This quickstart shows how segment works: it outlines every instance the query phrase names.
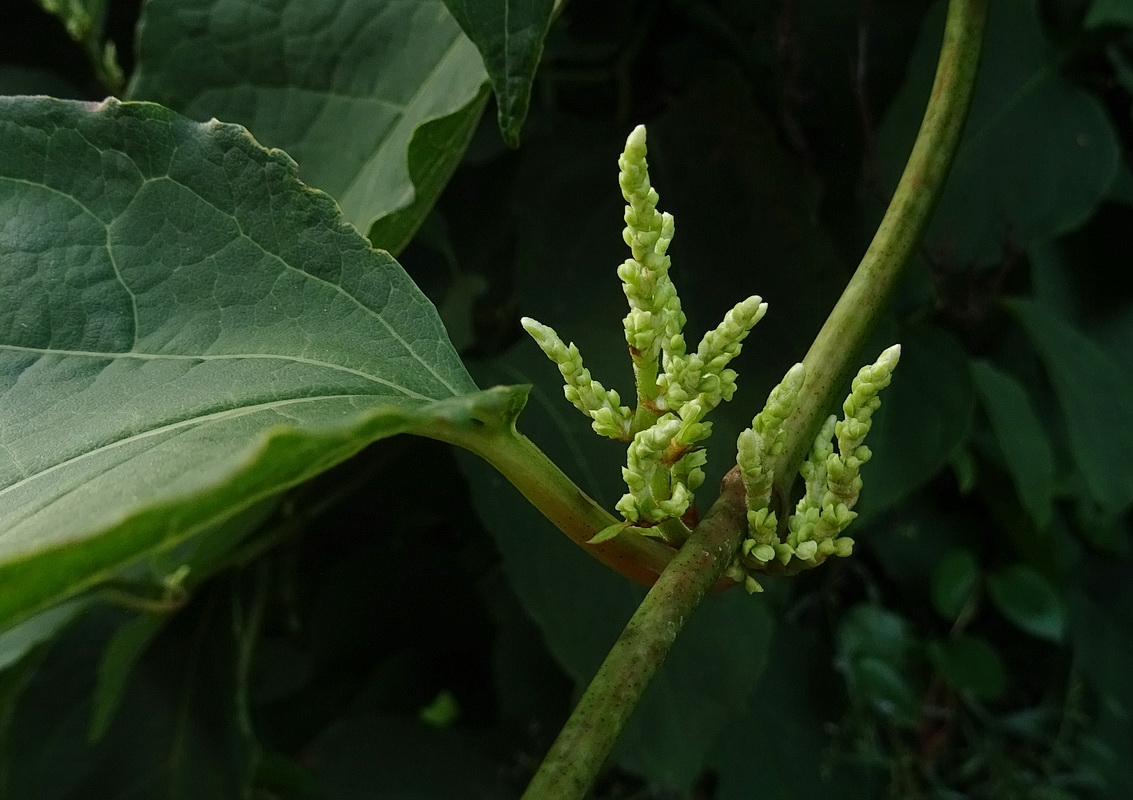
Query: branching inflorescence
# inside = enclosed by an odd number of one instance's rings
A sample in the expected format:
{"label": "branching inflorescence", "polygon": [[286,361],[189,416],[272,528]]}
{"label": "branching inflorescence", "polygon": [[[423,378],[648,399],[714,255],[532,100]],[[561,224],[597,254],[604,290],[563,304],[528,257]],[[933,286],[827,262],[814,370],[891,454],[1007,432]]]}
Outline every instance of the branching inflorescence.
{"label": "branching inflorescence", "polygon": [[[760,297],[752,296],[731,308],[717,328],[705,334],[694,352],[688,352],[683,332],[686,321],[677,292],[669,275],[670,259],[667,252],[674,234],[673,216],[657,211],[658,195],[649,180],[645,128],[639,125],[630,135],[619,162],[621,191],[626,201],[624,238],[632,254],[618,269],[630,309],[623,323],[633,367],[637,396],[636,409],[621,404],[620,395],[592,378],[574,344],[566,345],[552,328],[526,317],[521,324],[562,373],[567,400],[589,417],[597,434],[629,443],[623,475],[628,491],[616,505],[626,521],[597,534],[596,542],[630,529],[680,545],[689,533],[681,519],[693,502],[695,489],[703,482],[706,453],[702,444],[711,434],[711,423],[703,420],[719,403],[733,399],[737,374],[726,365],[741,352],[742,342],[768,309]],[[897,345],[884,352],[878,362],[861,370],[844,405],[845,420],[825,424],[801,470],[807,489],[782,532],[771,501],[774,480],[769,460],[782,449],[783,423],[791,413],[806,378],[804,367],[797,363],[772,392],[765,407],[739,437],[737,458],[747,495],[749,535],[727,573],[750,591],[762,590],[752,573],[790,574],[819,564],[831,555],[848,556],[854,542],[839,535],[856,515],[851,511],[861,487],[860,468],[871,456],[863,441],[879,402],[878,393],[888,382],[901,350]],[[830,442],[837,437],[837,453]]]}
{"label": "branching inflorescence", "polygon": [[[770,503],[775,478],[769,462],[783,449],[783,422],[790,415],[807,376],[801,362],[790,369],[780,384],[773,389],[763,410],[753,420],[752,427],[742,432],[737,443],[737,461],[745,488],[749,533],[727,575],[744,584],[750,593],[763,590],[751,573],[790,574],[819,565],[830,556],[850,556],[854,541],[840,535],[857,515],[852,511],[862,487],[860,468],[872,455],[864,440],[872,425],[872,415],[880,406],[879,391],[888,385],[900,355],[899,344],[885,350],[876,363],[863,367],[852,382],[851,393],[843,404],[844,418],[840,423],[832,414],[821,427],[809,455],[800,468],[806,490],[787,522],[787,534],[781,537],[776,513]],[[837,453],[832,440],[837,440]]]}

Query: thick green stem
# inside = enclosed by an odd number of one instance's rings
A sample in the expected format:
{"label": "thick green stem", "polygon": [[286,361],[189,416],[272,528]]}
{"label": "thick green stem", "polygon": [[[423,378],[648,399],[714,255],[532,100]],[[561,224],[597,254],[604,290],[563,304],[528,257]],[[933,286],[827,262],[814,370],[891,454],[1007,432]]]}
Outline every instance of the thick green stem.
{"label": "thick green stem", "polygon": [[731,561],[746,530],[744,492],[738,471],[734,470],[725,477],[718,500],[654,584],[605,659],[523,796],[523,800],[578,800],[584,797],[607,757],[619,733],[687,620]]}
{"label": "thick green stem", "polygon": [[[783,452],[774,462],[776,476],[794,474],[849,374],[852,363],[891,296],[941,192],[958,145],[973,88],[989,0],[950,0],[944,38],[931,98],[910,158],[882,223],[860,265],[805,358],[808,376],[794,414],[785,421],[786,440]],[[608,655],[525,792],[522,800],[581,800],[593,782],[640,697],[667,654],[684,623],[729,564],[747,530],[743,487],[737,467],[725,477],[718,500],[662,573]],[[786,480],[775,488],[781,497],[790,490]]]}
{"label": "thick green stem", "polygon": [[804,358],[808,376],[793,414],[785,422],[787,445],[773,461],[777,497],[789,497],[791,483],[818,430],[843,391],[860,350],[888,304],[940,196],[960,140],[974,85],[989,0],[951,0],[935,79],[923,121],[906,166],[888,208],[862,261]]}
{"label": "thick green stem", "polygon": [[484,458],[506,478],[549,520],[572,540],[601,562],[627,577],[645,586],[651,586],[677,552],[672,547],[634,532],[623,532],[613,539],[596,544],[587,544],[594,535],[619,521],[587,495],[547,456],[529,439],[510,426],[491,431],[482,429],[470,434],[467,429],[438,423],[434,428],[421,432],[425,435],[460,446]]}

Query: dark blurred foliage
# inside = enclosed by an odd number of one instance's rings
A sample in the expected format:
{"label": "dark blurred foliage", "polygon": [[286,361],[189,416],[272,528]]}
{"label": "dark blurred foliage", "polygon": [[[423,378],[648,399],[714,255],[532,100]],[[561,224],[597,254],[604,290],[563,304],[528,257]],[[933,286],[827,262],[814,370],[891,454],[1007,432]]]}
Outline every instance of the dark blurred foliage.
{"label": "dark blurred foliage", "polygon": [[[1128,0],[995,0],[979,87],[951,181],[898,300],[860,362],[899,340],[905,353],[873,432],[854,556],[746,598],[739,591],[711,599],[680,641],[595,791],[595,798],[1128,798],[1133,792],[1133,571],[1129,510],[1133,497],[1133,182],[1127,161],[1133,137],[1133,3]],[[243,564],[197,587],[179,614],[154,619],[103,608],[85,613],[58,641],[0,676],[6,736],[0,774],[10,798],[476,798],[517,796],[585,683],[641,595],[563,539],[492,471],[437,444],[401,439],[381,443],[270,508]],[[786,368],[800,359],[868,243],[916,133],[939,43],[943,6],[914,0],[626,0],[571,0],[551,30],[519,150],[504,147],[490,107],[446,193],[400,261],[438,305],[480,384],[532,382],[537,388],[519,426],[603,504],[618,498],[620,450],[596,438],[561,398],[555,371],[520,334],[519,315],[535,316],[578,344],[599,380],[628,391],[630,367],[618,342],[623,307],[614,268],[624,258],[615,159],[631,126],[647,123],[654,183],[678,223],[672,265],[695,338],[741,298],[759,292],[772,306],[739,358],[740,393],[718,414],[702,508],[735,454],[731,444]],[[29,2],[5,4],[0,90],[92,98],[102,91],[58,22]],[[128,74],[137,2],[110,2],[109,28]]]}

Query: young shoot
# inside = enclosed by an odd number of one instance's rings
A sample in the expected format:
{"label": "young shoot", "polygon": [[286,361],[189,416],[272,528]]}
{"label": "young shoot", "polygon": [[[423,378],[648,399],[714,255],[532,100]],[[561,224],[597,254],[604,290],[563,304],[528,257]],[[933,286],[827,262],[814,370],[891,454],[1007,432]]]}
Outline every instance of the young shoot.
{"label": "young shoot", "polygon": [[680,520],[692,505],[696,488],[703,482],[706,454],[702,444],[711,434],[711,424],[703,419],[720,403],[731,399],[736,389],[736,373],[726,366],[740,353],[743,340],[768,310],[760,296],[748,297],[728,312],[718,327],[704,335],[694,352],[687,351],[684,335],[685,318],[677,290],[670,278],[668,249],[675,233],[673,215],[657,211],[658,194],[651,184],[648,169],[645,127],[639,125],[629,136],[619,162],[619,182],[626,204],[624,238],[631,255],[617,270],[630,308],[624,320],[624,331],[636,385],[636,408],[623,407],[619,395],[592,378],[574,344],[566,345],[552,328],[525,317],[521,324],[562,373],[566,398],[592,421],[592,426],[598,434],[629,443],[623,475],[628,491],[616,505],[628,524],[641,533],[658,536],[678,545],[689,531]]}
{"label": "young shoot", "polygon": [[[707,413],[735,395],[737,374],[726,366],[740,353],[744,339],[767,311],[767,305],[756,295],[739,302],[715,329],[706,333],[693,353],[687,351],[684,335],[685,318],[677,290],[670,278],[668,250],[675,230],[673,215],[657,211],[658,194],[649,181],[645,127],[639,125],[629,136],[619,163],[619,182],[626,205],[623,237],[632,255],[617,268],[630,307],[623,326],[636,384],[636,409],[622,405],[619,394],[591,377],[575,344],[566,345],[553,329],[527,317],[521,324],[562,373],[566,398],[592,421],[592,428],[601,435],[628,443],[627,462],[622,472],[628,491],[615,506],[625,520],[600,532],[592,541],[599,542],[630,529],[680,545],[690,532],[682,521],[694,501],[694,492],[704,480],[705,442],[712,432]],[[861,488],[860,468],[871,456],[864,442],[881,389],[888,384],[901,350],[896,345],[858,373],[844,407],[844,420],[828,419],[800,470],[807,488],[782,532],[770,499],[774,480],[770,463],[783,448],[784,421],[790,416],[807,377],[803,364],[795,364],[770,395],[765,407],[739,437],[737,461],[745,488],[749,534],[727,574],[754,592],[763,590],[752,573],[788,574],[816,566],[832,555],[848,556],[854,541],[840,535],[857,515],[852,510]]]}

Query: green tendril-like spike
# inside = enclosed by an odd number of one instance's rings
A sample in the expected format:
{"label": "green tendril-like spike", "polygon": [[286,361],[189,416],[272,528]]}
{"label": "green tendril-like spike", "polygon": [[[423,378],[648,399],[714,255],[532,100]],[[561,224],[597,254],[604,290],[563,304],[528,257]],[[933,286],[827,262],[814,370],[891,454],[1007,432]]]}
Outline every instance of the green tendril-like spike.
{"label": "green tendril-like spike", "polygon": [[704,336],[695,354],[669,356],[664,363],[665,372],[659,378],[659,388],[663,394],[661,401],[664,407],[679,411],[692,399],[697,397],[710,410],[724,401],[731,400],[736,388],[736,373],[725,366],[740,353],[742,342],[767,311],[767,304],[757,295],[741,302],[728,312],[718,327]]}
{"label": "green tendril-like spike", "polygon": [[782,449],[783,423],[793,410],[799,393],[805,381],[805,368],[801,363],[793,366],[770,394],[764,409],[753,419],[752,427],[742,432],[737,443],[737,461],[746,491],[749,524],[754,542],[752,546],[761,548],[756,558],[767,561],[775,556],[769,546],[776,542],[777,515],[769,508],[773,479],[767,460]]}
{"label": "green tendril-like spike", "polygon": [[564,394],[569,402],[592,419],[592,427],[598,434],[614,439],[629,440],[631,409],[620,404],[620,395],[614,390],[607,390],[599,381],[592,379],[590,372],[584,368],[580,353],[574,344],[566,345],[553,329],[525,316],[520,322],[551,361],[557,365],[565,382]]}

